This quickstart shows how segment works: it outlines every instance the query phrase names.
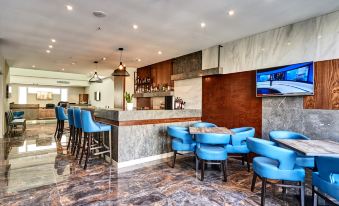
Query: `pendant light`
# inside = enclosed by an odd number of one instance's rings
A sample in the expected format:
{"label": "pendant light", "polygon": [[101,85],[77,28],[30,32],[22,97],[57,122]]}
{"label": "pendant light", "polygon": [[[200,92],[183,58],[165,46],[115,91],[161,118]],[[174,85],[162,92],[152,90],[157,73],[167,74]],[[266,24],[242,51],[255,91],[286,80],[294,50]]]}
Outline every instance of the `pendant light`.
{"label": "pendant light", "polygon": [[[95,71],[94,75],[89,79],[89,82],[92,83],[102,83],[103,81],[98,75],[96,71]],[[96,61],[92,62],[96,64],[96,69],[97,71],[97,67],[98,61]]]}
{"label": "pendant light", "polygon": [[122,77],[130,76],[130,75],[126,70],[126,65],[125,67],[122,63],[122,56],[123,48],[119,48],[118,50],[120,51],[120,63],[117,69],[116,68],[112,74],[112,76],[124,76]]}

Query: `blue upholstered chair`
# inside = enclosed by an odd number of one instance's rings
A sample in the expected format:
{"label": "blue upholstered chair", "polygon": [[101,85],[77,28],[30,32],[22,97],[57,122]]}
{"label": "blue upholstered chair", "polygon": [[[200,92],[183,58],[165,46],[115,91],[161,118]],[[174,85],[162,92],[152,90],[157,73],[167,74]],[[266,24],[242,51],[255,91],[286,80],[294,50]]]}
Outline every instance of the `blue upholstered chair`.
{"label": "blue upholstered chair", "polygon": [[13,114],[13,119],[23,119],[24,117],[24,111],[14,111]]}
{"label": "blue upholstered chair", "polygon": [[178,151],[185,151],[194,152],[196,144],[192,137],[187,128],[178,126],[168,126],[167,129],[167,133],[172,139],[172,150],[174,151],[174,155],[173,159],[172,168],[174,168],[176,159],[176,155],[179,154]]}
{"label": "blue upholstered chair", "polygon": [[58,130],[58,136],[57,134],[58,140],[61,140],[63,132],[64,132],[64,122],[69,119],[68,118],[66,115],[63,107],[56,107],[57,115],[57,119],[59,123]]}
{"label": "blue upholstered chair", "polygon": [[195,123],[191,126],[194,127],[216,127],[218,126],[212,123],[206,122],[198,122],[196,123]]}
{"label": "blue upholstered chair", "polygon": [[[312,177],[312,181],[313,187],[312,185],[313,205],[316,206],[317,204],[317,197],[318,195],[324,199],[328,202],[334,205],[337,205],[339,201],[339,157],[317,157],[315,158],[318,171],[317,172],[313,172]],[[336,203],[329,198],[324,195],[324,193],[333,198],[337,201]]]}
{"label": "blue upholstered chair", "polygon": [[[304,140],[308,140],[311,139],[306,136],[299,133],[288,131],[272,131],[269,133],[269,137],[271,141],[275,141],[277,139],[291,139]],[[313,168],[314,168],[314,157],[307,157],[303,155],[299,154],[297,154],[296,164],[302,167]],[[278,145],[280,146],[279,143]]]}
{"label": "blue upholstered chair", "polygon": [[81,116],[81,109],[79,108],[75,108],[73,109],[74,127],[75,132],[74,135],[74,144],[72,147],[72,155],[75,155],[76,153],[76,157],[77,159],[80,151],[82,138],[82,134],[83,130]]}
{"label": "blue upholstered chair", "polygon": [[195,135],[195,139],[197,143],[196,150],[196,154],[197,162],[198,160],[201,164],[201,181],[203,181],[204,177],[205,161],[217,161],[221,161],[224,176],[224,180],[226,183],[227,179],[227,151],[226,146],[230,141],[230,135],[228,134],[220,134],[206,133],[204,134],[199,134]]}
{"label": "blue upholstered chair", "polygon": [[[108,132],[108,134],[111,130],[111,126],[95,122],[93,119],[90,111],[83,110],[81,113],[82,128],[84,133],[84,139],[83,146],[79,163],[80,165],[84,154],[85,153],[86,153],[86,157],[84,165],[84,169],[86,169],[89,156],[91,155],[91,150],[99,149],[101,149],[96,146],[97,147],[92,148],[93,139],[95,134],[99,134],[103,132]],[[107,148],[103,145],[99,145],[102,149],[106,149],[105,151],[101,150],[97,153],[95,153],[95,155],[107,153],[109,153],[110,157],[110,162],[112,159],[112,154],[111,149],[112,147],[111,142],[111,138],[109,135],[107,136],[109,139],[109,144]],[[99,141],[103,144],[104,141]],[[86,141],[87,143],[87,148],[86,145]]]}
{"label": "blue upholstered chair", "polygon": [[237,154],[241,154],[242,156],[242,163],[244,166],[244,158],[247,157],[247,167],[248,171],[250,171],[249,154],[250,151],[249,150],[246,143],[246,138],[249,137],[254,137],[255,131],[256,130],[252,127],[240,127],[242,128],[238,128],[230,129],[236,134],[232,135],[231,136],[231,143],[226,146],[227,152],[228,153]]}
{"label": "blue upholstered chair", "polygon": [[67,112],[68,118],[69,127],[70,133],[68,142],[67,146],[67,150],[69,149],[71,144],[74,144],[74,115],[73,108],[68,108]]}
{"label": "blue upholstered chair", "polygon": [[[258,176],[262,179],[261,200],[261,205],[263,206],[265,202],[266,187],[267,179],[277,180],[281,180],[283,184],[275,185],[283,187],[283,192],[285,196],[286,188],[290,187],[299,188],[300,190],[301,205],[304,206],[304,198],[305,186],[304,182],[305,176],[305,171],[303,167],[296,165],[296,158],[297,156],[295,152],[287,149],[276,146],[274,142],[269,141],[261,139],[248,137],[247,140],[247,145],[250,151],[260,155],[260,157],[255,157],[253,160],[253,176],[251,190],[253,193],[257,176]],[[299,186],[285,184],[285,181],[299,182]]]}

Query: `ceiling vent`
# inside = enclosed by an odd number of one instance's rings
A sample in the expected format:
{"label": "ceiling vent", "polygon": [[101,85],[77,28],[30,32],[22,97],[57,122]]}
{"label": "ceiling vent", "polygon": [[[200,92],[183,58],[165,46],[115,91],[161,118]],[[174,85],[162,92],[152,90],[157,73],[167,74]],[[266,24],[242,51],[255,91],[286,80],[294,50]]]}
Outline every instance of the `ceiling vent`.
{"label": "ceiling vent", "polygon": [[94,11],[93,14],[95,17],[101,18],[106,17],[106,14],[102,11]]}

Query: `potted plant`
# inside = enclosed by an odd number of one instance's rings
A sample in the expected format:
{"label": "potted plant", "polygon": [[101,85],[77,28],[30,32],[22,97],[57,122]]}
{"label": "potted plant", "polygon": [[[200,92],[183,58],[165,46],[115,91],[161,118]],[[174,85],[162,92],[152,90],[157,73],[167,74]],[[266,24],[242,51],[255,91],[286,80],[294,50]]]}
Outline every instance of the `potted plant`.
{"label": "potted plant", "polygon": [[133,110],[133,105],[132,98],[133,100],[133,95],[127,92],[125,92],[125,98],[127,105],[127,110],[129,111]]}

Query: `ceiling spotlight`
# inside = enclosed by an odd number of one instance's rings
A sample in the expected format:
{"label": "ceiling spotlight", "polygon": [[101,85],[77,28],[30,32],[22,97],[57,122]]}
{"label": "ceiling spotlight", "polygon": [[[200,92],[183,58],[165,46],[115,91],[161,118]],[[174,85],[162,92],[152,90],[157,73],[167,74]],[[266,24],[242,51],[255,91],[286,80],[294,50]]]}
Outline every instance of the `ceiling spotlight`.
{"label": "ceiling spotlight", "polygon": [[72,11],[73,9],[74,8],[70,5],[66,5],[66,7],[68,11]]}
{"label": "ceiling spotlight", "polygon": [[229,10],[228,13],[229,16],[233,16],[235,13],[235,11],[233,10]]}
{"label": "ceiling spotlight", "polygon": [[106,14],[102,11],[93,11],[92,14],[96,17],[101,18],[106,17]]}
{"label": "ceiling spotlight", "polygon": [[139,58],[135,59],[139,62],[141,62],[141,59]]}
{"label": "ceiling spotlight", "polygon": [[105,61],[106,59],[106,57],[103,57],[102,60]]}
{"label": "ceiling spotlight", "polygon": [[138,29],[138,25],[134,24],[133,27],[133,29],[136,29],[134,30]]}
{"label": "ceiling spotlight", "polygon": [[51,42],[55,43],[57,41],[55,39],[51,39]]}
{"label": "ceiling spotlight", "polygon": [[52,48],[53,48],[53,45],[50,45],[47,47]]}
{"label": "ceiling spotlight", "polygon": [[206,26],[205,22],[201,22],[200,26],[202,27],[200,28],[205,28]]}
{"label": "ceiling spotlight", "polygon": [[37,66],[33,65],[32,64],[32,68],[35,68]]}
{"label": "ceiling spotlight", "polygon": [[291,42],[287,42],[287,45],[290,46],[291,44]]}
{"label": "ceiling spotlight", "polygon": [[158,54],[161,55],[162,55],[162,51],[158,51]]}
{"label": "ceiling spotlight", "polygon": [[70,63],[73,65],[75,65],[75,62]]}
{"label": "ceiling spotlight", "polygon": [[50,50],[46,50],[46,53],[50,53]]}
{"label": "ceiling spotlight", "polygon": [[66,69],[63,68],[60,70],[64,71]]}

